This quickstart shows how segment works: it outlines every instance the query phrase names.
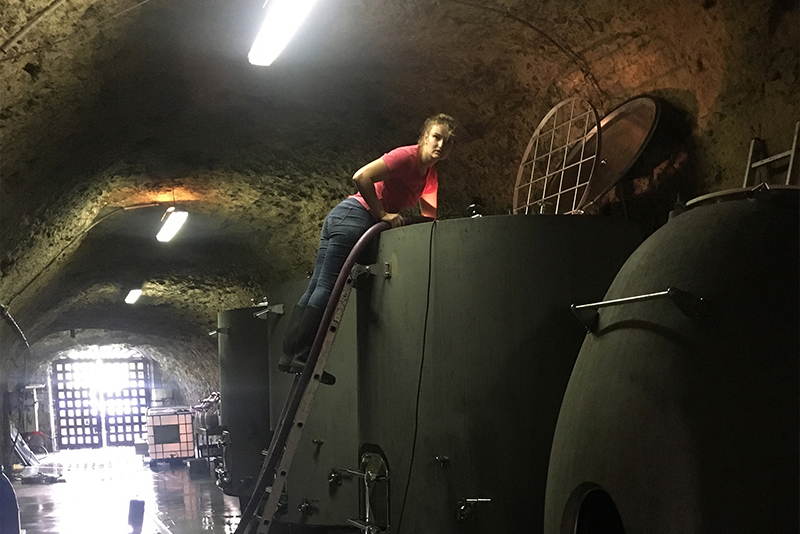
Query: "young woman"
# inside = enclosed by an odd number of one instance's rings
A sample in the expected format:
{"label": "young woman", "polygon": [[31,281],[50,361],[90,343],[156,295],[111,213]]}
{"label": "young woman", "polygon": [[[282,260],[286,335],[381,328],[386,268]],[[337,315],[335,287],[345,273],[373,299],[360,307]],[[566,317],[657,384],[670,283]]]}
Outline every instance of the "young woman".
{"label": "young woman", "polygon": [[353,177],[358,193],[345,199],[328,214],[323,224],[319,249],[313,274],[306,291],[292,311],[284,341],[284,353],[278,364],[279,371],[294,373],[302,372],[337,277],[347,257],[357,241],[373,224],[384,220],[394,228],[404,225],[400,211],[419,203],[422,216],[435,218],[437,211],[438,176],[434,165],[448,156],[453,147],[456,124],[453,118],[443,113],[428,118],[424,124],[417,144],[396,148],[358,170]]}

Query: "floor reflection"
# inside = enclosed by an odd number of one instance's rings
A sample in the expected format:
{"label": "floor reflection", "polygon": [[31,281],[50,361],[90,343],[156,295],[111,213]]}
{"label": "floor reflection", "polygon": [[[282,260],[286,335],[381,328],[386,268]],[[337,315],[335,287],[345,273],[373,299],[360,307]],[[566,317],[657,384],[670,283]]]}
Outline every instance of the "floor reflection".
{"label": "floor reflection", "polygon": [[64,451],[50,456],[49,460],[63,464],[63,483],[40,485],[14,483],[20,508],[22,527],[29,534],[126,534],[132,531],[128,524],[128,513],[131,499],[146,502],[142,534],[233,533],[240,515],[238,499],[224,495],[216,486],[212,477],[190,477],[186,466],[162,464],[151,470],[148,463],[134,453],[133,448],[122,447],[96,450]]}

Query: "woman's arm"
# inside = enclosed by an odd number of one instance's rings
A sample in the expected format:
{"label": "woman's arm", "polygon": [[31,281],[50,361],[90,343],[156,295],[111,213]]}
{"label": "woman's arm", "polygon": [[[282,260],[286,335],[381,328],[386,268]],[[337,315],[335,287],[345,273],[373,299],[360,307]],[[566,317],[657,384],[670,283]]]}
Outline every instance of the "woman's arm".
{"label": "woman's arm", "polygon": [[388,223],[393,227],[402,226],[403,220],[399,213],[387,213],[377,195],[374,184],[388,178],[389,174],[389,170],[385,162],[381,159],[377,159],[359,169],[354,175],[353,179],[360,193],[369,206],[374,216],[380,220]]}

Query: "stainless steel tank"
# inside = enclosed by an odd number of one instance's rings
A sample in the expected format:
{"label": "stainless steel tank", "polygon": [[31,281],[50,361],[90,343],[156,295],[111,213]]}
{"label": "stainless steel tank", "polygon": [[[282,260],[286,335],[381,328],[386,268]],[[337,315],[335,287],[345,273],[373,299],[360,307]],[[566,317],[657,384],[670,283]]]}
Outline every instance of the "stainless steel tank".
{"label": "stainless steel tank", "polygon": [[707,196],[652,235],[625,263],[605,297],[607,301],[645,295],[649,297],[597,308],[597,317],[588,308],[581,311],[592,332],[587,335],[566,390],[553,441],[547,481],[544,533],[737,533],[798,531],[798,465],[799,377],[798,189],[760,189]]}
{"label": "stainless steel tank", "polygon": [[262,306],[223,311],[218,314],[218,342],[220,373],[220,415],[222,427],[226,430],[225,461],[225,472],[217,482],[226,494],[239,497],[246,503],[253,490],[253,486],[263,459],[261,451],[268,447],[272,435],[270,412],[269,363],[268,354],[269,331],[267,322],[256,318],[254,314],[263,310]]}

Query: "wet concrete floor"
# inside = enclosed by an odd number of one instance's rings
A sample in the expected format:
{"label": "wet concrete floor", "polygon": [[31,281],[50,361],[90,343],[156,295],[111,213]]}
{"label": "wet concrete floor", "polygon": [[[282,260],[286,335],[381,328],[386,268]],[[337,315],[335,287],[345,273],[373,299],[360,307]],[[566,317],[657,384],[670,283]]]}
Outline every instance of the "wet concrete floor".
{"label": "wet concrete floor", "polygon": [[145,502],[142,534],[190,534],[233,533],[239,520],[240,510],[237,498],[226,496],[216,487],[213,476],[190,476],[186,465],[159,464],[154,470],[150,468],[148,459],[135,454],[133,447],[104,448],[106,449],[65,451],[50,455],[45,461],[61,463],[63,467],[62,477],[66,482],[50,484],[23,484],[19,481],[13,481],[20,509],[21,526],[25,534],[127,534],[133,531],[128,523],[130,501],[135,499]]}

